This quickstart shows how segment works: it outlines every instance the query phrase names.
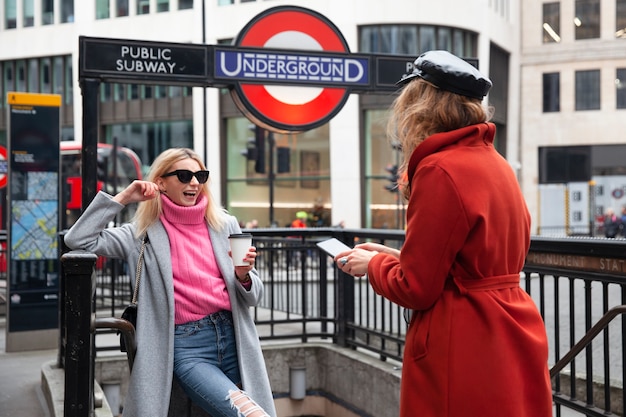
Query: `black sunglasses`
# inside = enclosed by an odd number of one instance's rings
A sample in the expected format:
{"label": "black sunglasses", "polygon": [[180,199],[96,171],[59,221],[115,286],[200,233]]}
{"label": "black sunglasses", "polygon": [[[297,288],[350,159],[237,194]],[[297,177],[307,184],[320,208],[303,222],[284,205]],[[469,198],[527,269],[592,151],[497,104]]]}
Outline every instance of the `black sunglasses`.
{"label": "black sunglasses", "polygon": [[193,177],[195,176],[197,180],[201,185],[207,182],[209,175],[209,170],[202,170],[195,172],[188,170],[176,170],[165,174],[161,177],[167,177],[175,175],[180,182],[185,184],[190,183]]}

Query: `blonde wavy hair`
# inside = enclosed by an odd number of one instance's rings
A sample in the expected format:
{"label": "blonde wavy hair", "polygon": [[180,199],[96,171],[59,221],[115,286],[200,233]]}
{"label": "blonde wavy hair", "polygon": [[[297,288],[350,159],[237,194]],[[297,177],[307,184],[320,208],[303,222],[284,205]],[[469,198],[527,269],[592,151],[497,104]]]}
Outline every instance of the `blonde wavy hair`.
{"label": "blonde wavy hair", "polygon": [[480,100],[453,93],[438,88],[423,79],[418,78],[405,85],[400,94],[394,101],[391,107],[391,113],[387,127],[388,137],[392,143],[399,144],[403,153],[403,161],[398,170],[399,176],[399,185],[405,198],[410,196],[410,188],[406,173],[408,162],[413,152],[425,139],[434,134],[453,130],[488,121],[491,117],[492,108],[484,107]]}
{"label": "blonde wavy hair", "polygon": [[[190,158],[198,162],[201,170],[206,170],[206,167],[197,153],[190,149],[186,148],[172,148],[163,152],[155,159],[145,180],[152,182],[166,173],[170,171],[171,167],[178,161]],[[149,227],[157,221],[162,213],[162,209],[161,198],[155,198],[140,203],[133,219],[136,225],[137,231],[137,236],[141,236]],[[199,196],[205,195],[208,201],[205,214],[205,218],[209,226],[217,230],[221,230],[225,222],[224,209],[216,204],[209,188],[209,180],[205,184],[201,184]]]}

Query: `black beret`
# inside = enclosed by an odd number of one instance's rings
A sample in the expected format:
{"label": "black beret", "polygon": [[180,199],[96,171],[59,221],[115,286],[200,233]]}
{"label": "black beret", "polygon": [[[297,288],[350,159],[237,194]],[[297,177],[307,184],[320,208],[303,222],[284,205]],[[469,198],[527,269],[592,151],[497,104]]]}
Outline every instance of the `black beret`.
{"label": "black beret", "polygon": [[464,60],[444,50],[433,50],[421,54],[414,62],[414,67],[412,72],[404,75],[396,84],[402,86],[406,84],[418,76],[439,88],[454,93],[478,99],[482,99],[488,92],[492,85],[491,81],[483,75],[473,66]]}

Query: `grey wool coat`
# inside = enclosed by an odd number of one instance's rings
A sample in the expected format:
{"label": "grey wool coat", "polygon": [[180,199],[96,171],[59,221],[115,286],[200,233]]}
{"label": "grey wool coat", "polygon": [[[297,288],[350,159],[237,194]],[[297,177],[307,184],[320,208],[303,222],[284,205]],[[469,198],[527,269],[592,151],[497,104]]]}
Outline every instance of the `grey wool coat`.
{"label": "grey wool coat", "polygon": [[[130,377],[129,390],[124,403],[124,417],[166,417],[168,413],[173,373],[174,317],[174,302],[173,279],[169,240],[163,224],[159,220],[147,230],[148,242],[145,249],[143,270],[138,297],[138,312],[136,336],[137,350],[133,369]],[[225,214],[228,218],[224,228],[221,233],[209,227],[210,236],[219,268],[225,280],[232,308],[239,364],[244,389],[271,417],[276,415],[269,381],[254,321],[250,309],[260,301],[263,289],[263,284],[256,270],[251,271],[252,287],[247,291],[235,278],[233,261],[229,255],[229,233],[240,233],[238,222],[233,216]],[[130,272],[134,275],[142,239],[135,236],[135,225],[131,222],[115,228],[106,228],[123,207],[104,192],[100,192],[71,229],[65,235],[65,242],[71,249],[83,249],[104,257],[125,259],[128,263]]]}

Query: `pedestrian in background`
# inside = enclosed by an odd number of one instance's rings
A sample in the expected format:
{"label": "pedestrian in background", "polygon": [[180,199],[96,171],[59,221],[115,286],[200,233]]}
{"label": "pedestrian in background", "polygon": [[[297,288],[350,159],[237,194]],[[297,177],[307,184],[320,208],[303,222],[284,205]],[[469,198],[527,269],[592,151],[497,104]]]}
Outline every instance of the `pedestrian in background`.
{"label": "pedestrian in background", "polygon": [[[247,266],[235,266],[230,256],[229,235],[241,232],[237,219],[227,213],[215,203],[208,186],[209,173],[197,154],[190,149],[176,148],[165,151],[156,158],[145,181],[135,181],[114,197],[101,191],[65,236],[65,242],[71,249],[83,249],[105,257],[125,259],[129,265],[136,265],[145,236],[143,273],[139,285],[136,338],[137,350],[123,412],[124,417],[144,416],[164,417],[168,415],[173,376],[193,401],[213,417],[245,416],[256,417],[275,416],[274,404],[258,336],[249,307],[258,305],[264,287],[254,266],[257,250],[252,246],[246,254]],[[133,222],[111,228],[106,227],[127,204],[140,203]]]}
{"label": "pedestrian in background", "polygon": [[401,144],[404,160],[400,169],[402,190],[408,200],[406,238],[401,251],[374,243],[363,243],[335,258],[342,271],[355,276],[366,276],[376,292],[412,312],[406,338],[402,370],[400,415],[404,417],[544,417],[552,415],[552,394],[548,366],[548,343],[543,321],[532,299],[520,286],[520,275],[530,243],[530,216],[515,175],[508,163],[494,148],[495,126],[488,122],[488,110],[480,103],[491,87],[491,81],[465,61],[445,51],[428,51],[415,60],[413,72],[400,79],[402,91],[393,104],[389,133]]}

